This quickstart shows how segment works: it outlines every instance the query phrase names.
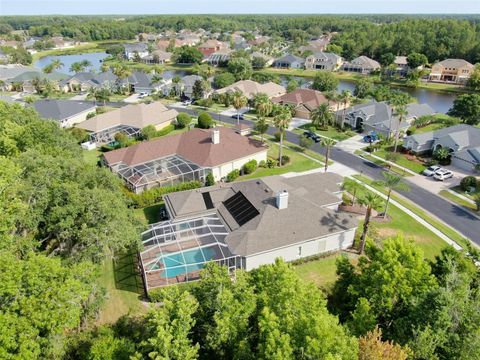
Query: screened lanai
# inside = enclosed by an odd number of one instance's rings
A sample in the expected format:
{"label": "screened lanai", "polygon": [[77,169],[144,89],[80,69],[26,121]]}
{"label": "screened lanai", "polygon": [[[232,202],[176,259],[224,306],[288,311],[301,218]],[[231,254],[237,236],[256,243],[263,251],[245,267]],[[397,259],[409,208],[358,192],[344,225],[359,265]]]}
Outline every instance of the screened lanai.
{"label": "screened lanai", "polygon": [[212,213],[198,218],[180,221],[166,221],[151,225],[149,229],[142,234],[142,241],[144,249],[140,254],[141,264],[147,290],[157,287],[195,280],[199,279],[199,273],[207,262],[214,261],[231,269],[242,268],[242,259],[230,252],[225,242],[228,232],[223,224],[216,214]]}
{"label": "screened lanai", "polygon": [[100,131],[90,134],[90,140],[98,144],[107,144],[111,143],[115,141],[115,134],[122,132],[130,138],[135,137],[140,134],[141,129],[137,128],[127,125],[119,125],[110,128],[104,129]]}
{"label": "screened lanai", "polygon": [[126,183],[129,188],[137,194],[152,187],[161,186],[169,186],[184,182],[195,181],[204,181],[207,170],[192,162],[185,159],[178,155],[170,155],[165,157],[132,166],[128,166],[122,163],[113,166],[112,170],[118,174]]}

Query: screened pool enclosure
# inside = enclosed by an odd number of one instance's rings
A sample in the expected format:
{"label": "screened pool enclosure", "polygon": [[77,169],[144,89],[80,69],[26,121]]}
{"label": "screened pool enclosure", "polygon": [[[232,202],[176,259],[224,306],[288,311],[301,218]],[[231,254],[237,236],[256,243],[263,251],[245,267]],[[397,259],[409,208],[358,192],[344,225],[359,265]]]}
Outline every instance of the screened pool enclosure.
{"label": "screened pool enclosure", "polygon": [[133,138],[139,135],[141,131],[141,129],[127,125],[120,125],[109,128],[90,134],[90,140],[98,144],[109,144],[115,142],[115,135],[118,133],[122,133],[126,135],[130,138]]}
{"label": "screened pool enclosure", "polygon": [[190,281],[198,279],[201,270],[207,262],[213,261],[225,266],[231,270],[243,267],[241,257],[232,254],[225,243],[225,239],[228,233],[224,225],[215,213],[198,218],[181,221],[165,221],[151,225],[149,229],[142,234],[142,241],[144,249],[140,254],[141,265],[147,291],[152,288]]}
{"label": "screened pool enclosure", "polygon": [[112,170],[120,176],[125,181],[127,186],[135,193],[139,193],[150,188],[160,186],[168,186],[196,180],[203,182],[207,174],[207,170],[192,162],[185,159],[178,155],[172,155],[132,166],[121,163],[112,166]]}

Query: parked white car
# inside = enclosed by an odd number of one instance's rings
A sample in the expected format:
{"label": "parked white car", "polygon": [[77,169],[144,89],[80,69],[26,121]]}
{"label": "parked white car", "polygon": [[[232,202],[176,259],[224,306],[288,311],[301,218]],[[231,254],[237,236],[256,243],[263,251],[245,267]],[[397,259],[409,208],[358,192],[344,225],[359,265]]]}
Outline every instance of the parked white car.
{"label": "parked white car", "polygon": [[140,99],[144,98],[149,96],[149,94],[145,92],[141,92],[138,97]]}
{"label": "parked white car", "polygon": [[439,181],[443,181],[446,179],[452,178],[453,177],[453,173],[451,171],[444,169],[440,169],[433,175],[434,179],[438,180]]}
{"label": "parked white car", "polygon": [[429,167],[422,172],[422,174],[428,177],[430,177],[434,175],[437,171],[443,170],[440,166],[436,165],[434,165]]}

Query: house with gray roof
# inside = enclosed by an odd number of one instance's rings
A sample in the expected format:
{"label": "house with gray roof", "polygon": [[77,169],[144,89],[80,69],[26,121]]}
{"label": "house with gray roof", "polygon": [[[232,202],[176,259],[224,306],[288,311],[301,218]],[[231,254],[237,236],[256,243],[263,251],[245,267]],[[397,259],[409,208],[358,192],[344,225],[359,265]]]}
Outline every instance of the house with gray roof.
{"label": "house with gray roof", "polygon": [[342,192],[342,177],[333,173],[317,173],[292,177],[275,176],[238,182],[224,183],[204,188],[164,195],[168,220],[153,224],[142,235],[143,250],[140,254],[140,266],[147,291],[153,288],[196,280],[206,263],[212,261],[228,267],[229,271],[240,269],[249,271],[265,264],[271,264],[278,258],[291,261],[318,254],[346,249],[352,246],[358,222],[354,216],[338,211]]}
{"label": "house with gray roof", "polygon": [[[204,81],[204,80],[201,76],[197,75],[187,75],[182,78],[179,83],[175,85],[176,87],[177,94],[181,94],[182,97],[188,99],[192,99],[193,92],[193,88],[196,81]],[[208,94],[204,94],[205,96]]]}
{"label": "house with gray roof", "polygon": [[272,66],[276,68],[286,68],[299,69],[303,69],[305,65],[305,59],[301,57],[290,54],[288,54],[277,59],[273,62]]}
{"label": "house with gray roof", "polygon": [[39,70],[30,68],[26,71],[19,71],[18,75],[5,81],[5,87],[9,90],[17,89],[15,90],[30,93],[36,93],[35,80],[48,80],[53,82],[55,88],[59,90],[59,82],[64,79],[68,77],[68,75],[58,72],[54,72],[47,74]]}
{"label": "house with gray roof", "polygon": [[44,99],[38,100],[31,105],[39,114],[42,118],[56,120],[61,128],[66,128],[71,127],[86,120],[89,113],[95,113],[96,106],[92,102],[84,101],[65,100]]}
{"label": "house with gray roof", "polygon": [[367,75],[381,68],[381,65],[376,61],[365,56],[361,56],[356,58],[349,62],[345,62],[341,67],[342,71],[359,73]]}
{"label": "house with gray roof", "polygon": [[480,164],[480,128],[465,124],[461,124],[421,134],[414,134],[406,137],[403,143],[403,147],[415,153],[420,154],[429,152],[433,152],[441,148],[447,148],[451,154],[452,165],[468,171],[474,170],[476,166]]}
{"label": "house with gray roof", "polygon": [[305,68],[311,70],[317,70],[334,71],[338,69],[343,63],[342,58],[338,55],[333,53],[327,52],[317,52],[310,55],[306,57],[305,64]]}
{"label": "house with gray roof", "polygon": [[[435,113],[434,109],[427,104],[422,104],[412,103],[407,105],[407,115],[401,120],[394,112],[392,107],[386,102],[380,102],[373,101],[356,105],[349,108],[345,111],[344,123],[354,129],[358,130],[362,130],[366,132],[375,131],[386,136],[392,135],[396,132],[405,132],[408,128],[413,120],[426,115],[431,115]],[[342,110],[337,113],[337,117],[343,117],[344,111]]]}
{"label": "house with gray roof", "polygon": [[133,60],[137,55],[141,58],[145,57],[145,56],[149,55],[148,46],[146,43],[126,43],[128,44],[124,44],[124,55],[127,60]]}

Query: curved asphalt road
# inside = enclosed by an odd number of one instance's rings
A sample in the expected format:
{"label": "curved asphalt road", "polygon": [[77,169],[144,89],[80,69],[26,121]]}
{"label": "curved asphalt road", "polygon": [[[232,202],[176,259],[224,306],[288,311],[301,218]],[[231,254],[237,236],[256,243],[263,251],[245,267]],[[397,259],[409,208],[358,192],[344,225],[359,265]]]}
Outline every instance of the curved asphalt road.
{"label": "curved asphalt road", "polygon": [[[458,206],[453,204],[434,194],[412,183],[406,177],[405,181],[410,186],[410,191],[406,192],[399,191],[403,196],[442,220],[448,225],[456,230],[480,246],[480,220]],[[379,180],[383,179],[382,172],[385,170],[375,164],[350,153],[348,153],[339,148],[333,147],[330,158],[335,161],[353,169],[373,179]],[[228,123],[235,124],[237,120],[230,117],[214,113],[210,113],[212,117],[216,120]],[[299,135],[287,130],[286,136],[286,140],[297,145],[299,141]],[[186,112],[192,115],[196,115],[197,111],[193,109],[171,106],[167,107],[174,108],[178,111]],[[325,150],[319,143],[315,143],[310,149],[321,154],[325,154]],[[267,134],[273,135],[277,129],[270,127]],[[254,126],[253,122],[249,120],[241,120],[241,122]]]}

